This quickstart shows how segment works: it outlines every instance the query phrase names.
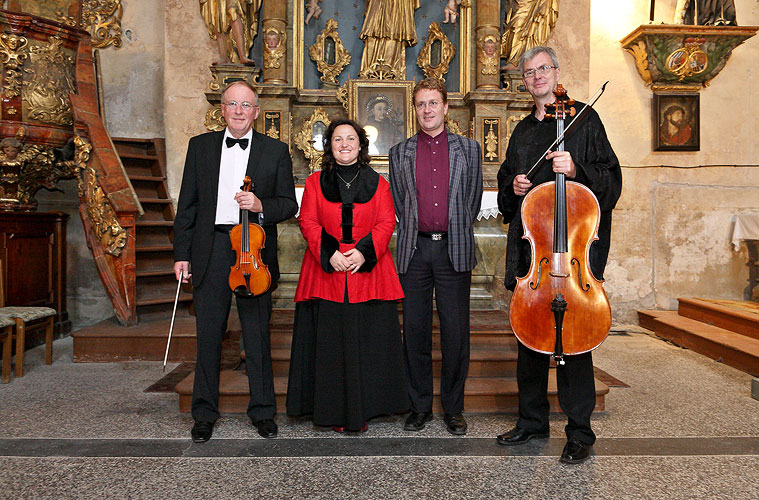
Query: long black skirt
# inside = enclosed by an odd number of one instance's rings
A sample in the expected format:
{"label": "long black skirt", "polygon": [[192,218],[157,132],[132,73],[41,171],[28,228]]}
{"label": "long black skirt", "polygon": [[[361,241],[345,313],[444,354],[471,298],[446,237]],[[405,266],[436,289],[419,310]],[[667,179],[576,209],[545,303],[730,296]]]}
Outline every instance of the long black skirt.
{"label": "long black skirt", "polygon": [[291,352],[287,399],[287,412],[289,416],[313,415],[314,425],[341,426],[354,431],[361,429],[367,420],[375,416],[406,412],[409,407],[408,389],[403,358],[401,333],[396,303],[376,300],[357,304],[331,302],[326,300],[313,300],[297,303]]}

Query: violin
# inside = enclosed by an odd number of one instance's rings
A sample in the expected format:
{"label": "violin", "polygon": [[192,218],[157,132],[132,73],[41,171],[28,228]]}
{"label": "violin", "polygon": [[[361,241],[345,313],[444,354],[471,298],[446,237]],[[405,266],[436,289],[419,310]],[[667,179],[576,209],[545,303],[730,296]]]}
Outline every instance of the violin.
{"label": "violin", "polygon": [[[598,237],[600,207],[597,199],[590,189],[579,183],[566,180],[564,173],[556,173],[554,181],[539,184],[526,194],[521,208],[524,236],[531,244],[531,262],[528,274],[518,279],[510,306],[509,317],[512,329],[521,343],[532,350],[552,355],[557,364],[564,365],[564,355],[579,354],[593,350],[601,344],[608,334],[611,324],[611,308],[601,281],[595,278],[590,268],[589,259],[590,246]],[[546,105],[548,118],[555,119],[557,127],[557,151],[563,151],[564,120],[569,116],[575,116],[574,100],[569,98],[563,86],[559,84],[554,92],[555,102]]]}
{"label": "violin", "polygon": [[[242,210],[241,224],[234,226],[230,232],[230,239],[237,256],[236,262],[230,267],[229,283],[231,290],[239,297],[251,297],[263,294],[271,287],[271,277],[267,265],[261,260],[261,250],[265,245],[266,234],[259,224],[249,223],[249,210]],[[245,176],[244,183],[241,189],[246,192],[252,192],[253,184],[250,176]]]}

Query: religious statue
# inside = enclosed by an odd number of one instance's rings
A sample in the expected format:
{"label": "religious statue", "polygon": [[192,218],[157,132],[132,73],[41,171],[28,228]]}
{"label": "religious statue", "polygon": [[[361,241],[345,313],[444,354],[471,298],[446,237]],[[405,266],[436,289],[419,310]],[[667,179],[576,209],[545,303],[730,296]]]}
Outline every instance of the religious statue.
{"label": "religious statue", "polygon": [[307,14],[305,21],[306,26],[312,18],[319,19],[322,11],[318,3],[321,0],[307,0],[306,6]]}
{"label": "religious statue", "polygon": [[249,57],[249,53],[258,30],[258,13],[262,0],[199,0],[202,17],[207,25],[209,36],[217,42],[222,63],[236,63],[248,65],[255,64]]}
{"label": "religious statue", "polygon": [[364,24],[359,36],[365,42],[362,58],[359,78],[392,79],[405,79],[405,47],[416,45],[417,39],[414,18],[414,12],[420,5],[420,0],[367,0],[366,5]]}
{"label": "religious statue", "polygon": [[676,8],[674,21],[676,24],[699,25],[711,25],[715,26],[726,25],[737,25],[734,0],[678,0]]}
{"label": "religious statue", "polygon": [[559,12],[559,0],[504,0],[504,31],[501,41],[501,57],[507,60],[507,65],[517,66],[520,56],[528,50],[539,45],[544,45],[555,27]]}

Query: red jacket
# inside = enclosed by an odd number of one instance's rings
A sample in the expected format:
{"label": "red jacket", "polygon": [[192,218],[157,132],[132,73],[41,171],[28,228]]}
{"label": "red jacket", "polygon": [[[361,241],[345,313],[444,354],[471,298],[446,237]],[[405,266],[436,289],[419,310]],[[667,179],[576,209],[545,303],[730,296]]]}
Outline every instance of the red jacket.
{"label": "red jacket", "polygon": [[[353,244],[340,241],[343,235],[342,219],[344,211],[342,203],[329,201],[324,196],[320,179],[323,172],[319,171],[311,175],[306,181],[299,218],[300,229],[308,245],[303,261],[295,298],[296,302],[318,298],[343,303],[347,276],[348,296],[350,304],[374,300],[398,300],[403,298],[403,293],[388,245],[395,226],[395,214],[388,181],[380,176],[376,191],[366,203],[354,203],[353,214]],[[325,271],[321,264],[337,249],[343,252],[370,242],[369,251],[362,251],[366,260],[359,272],[354,273],[333,271],[327,262],[331,272]],[[371,254],[372,247],[376,258],[376,264]],[[322,256],[323,245],[325,249]]]}

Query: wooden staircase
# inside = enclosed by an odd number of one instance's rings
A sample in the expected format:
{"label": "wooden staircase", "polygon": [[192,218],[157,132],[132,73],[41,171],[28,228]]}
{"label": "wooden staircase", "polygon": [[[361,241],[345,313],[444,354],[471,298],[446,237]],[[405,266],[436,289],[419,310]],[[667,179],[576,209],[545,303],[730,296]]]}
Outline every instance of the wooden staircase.
{"label": "wooden staircase", "polygon": [[[516,340],[508,324],[505,311],[497,310],[471,311],[471,350],[469,375],[466,383],[465,408],[467,412],[486,413],[518,412],[518,394],[516,378],[517,346]],[[287,382],[294,310],[275,310],[272,315],[272,322],[270,326],[271,338],[272,362],[275,380],[275,392],[278,412],[285,413]],[[247,377],[243,370],[223,370],[221,374],[219,408],[224,413],[245,413],[249,398]],[[442,412],[439,398],[441,355],[439,349],[439,322],[435,313],[433,327],[433,364],[435,394],[434,407],[435,412]],[[179,395],[179,407],[181,412],[190,412],[193,381],[192,373],[176,386],[176,391]],[[596,411],[604,411],[606,395],[610,389],[602,382],[596,379]],[[549,380],[549,399],[552,411],[559,411],[554,370]]]}
{"label": "wooden staircase", "polygon": [[639,325],[653,331],[656,335],[683,347],[687,348],[755,376],[759,376],[759,307],[748,307],[753,303],[747,303],[691,298],[679,298],[678,311],[638,310]]}
{"label": "wooden staircase", "polygon": [[[143,208],[144,214],[135,222],[136,258],[136,300],[138,320],[143,321],[156,317],[166,317],[166,313],[170,314],[173,307],[177,284],[173,270],[173,232],[174,210],[166,182],[166,165],[165,142],[162,138],[144,139],[112,138],[113,143],[136,194]],[[192,295],[183,291],[180,295],[180,306],[186,310],[192,300]]]}

